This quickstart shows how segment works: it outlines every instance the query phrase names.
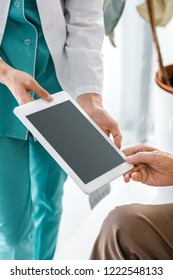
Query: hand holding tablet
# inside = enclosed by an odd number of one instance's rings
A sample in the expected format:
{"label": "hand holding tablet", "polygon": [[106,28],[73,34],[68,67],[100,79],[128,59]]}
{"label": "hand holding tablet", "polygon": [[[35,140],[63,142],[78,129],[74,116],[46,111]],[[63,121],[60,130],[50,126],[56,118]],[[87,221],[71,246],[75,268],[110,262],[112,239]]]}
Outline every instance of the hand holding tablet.
{"label": "hand holding tablet", "polygon": [[92,192],[133,168],[133,166],[127,163],[124,155],[102,131],[77,103],[65,92],[61,92],[53,95],[53,100],[50,104],[40,99],[20,106],[15,108],[14,112],[17,116],[43,146],[64,170],[76,183],[84,192],[88,194]]}

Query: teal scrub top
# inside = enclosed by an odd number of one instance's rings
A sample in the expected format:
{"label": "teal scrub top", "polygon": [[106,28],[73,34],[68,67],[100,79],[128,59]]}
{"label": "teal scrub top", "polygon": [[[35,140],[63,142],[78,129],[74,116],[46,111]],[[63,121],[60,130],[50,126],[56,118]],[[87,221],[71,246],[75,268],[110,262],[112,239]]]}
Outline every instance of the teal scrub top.
{"label": "teal scrub top", "polygon": [[[37,7],[36,0],[12,0],[10,5],[8,17],[6,26],[1,46],[0,47],[0,55],[3,60],[11,66],[19,70],[24,71],[35,77],[38,83],[50,93],[60,92],[62,89],[57,79],[53,62],[45,40],[41,25],[40,19]],[[13,110],[18,104],[14,97],[7,87],[0,83],[0,137],[11,137],[19,139],[27,139],[27,130],[14,114]],[[38,98],[35,94],[34,99]]]}

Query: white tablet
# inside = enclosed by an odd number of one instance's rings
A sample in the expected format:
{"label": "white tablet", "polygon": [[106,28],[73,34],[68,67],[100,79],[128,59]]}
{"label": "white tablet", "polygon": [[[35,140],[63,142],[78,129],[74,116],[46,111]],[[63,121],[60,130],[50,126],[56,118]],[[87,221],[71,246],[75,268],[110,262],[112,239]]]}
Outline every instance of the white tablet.
{"label": "white tablet", "polygon": [[63,91],[53,95],[53,102],[48,103],[40,99],[20,106],[15,108],[14,112],[21,121],[50,154],[55,160],[76,183],[84,192],[88,194],[92,192],[121,175],[130,170],[133,166],[127,163],[123,154],[85,112],[70,96],[70,95]]}

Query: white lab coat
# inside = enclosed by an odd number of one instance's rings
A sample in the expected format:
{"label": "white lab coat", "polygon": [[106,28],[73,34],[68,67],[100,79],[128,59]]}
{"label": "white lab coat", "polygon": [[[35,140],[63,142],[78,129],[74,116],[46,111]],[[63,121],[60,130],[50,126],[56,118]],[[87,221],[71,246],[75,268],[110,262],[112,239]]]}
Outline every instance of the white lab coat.
{"label": "white lab coat", "polygon": [[[75,98],[79,95],[85,93],[101,93],[102,91],[103,71],[101,49],[104,37],[103,18],[102,12],[103,0],[36,0],[44,34],[49,50],[53,59],[57,76],[62,88],[71,94]],[[0,0],[0,43],[1,45],[7,19],[10,2],[10,0]]]}

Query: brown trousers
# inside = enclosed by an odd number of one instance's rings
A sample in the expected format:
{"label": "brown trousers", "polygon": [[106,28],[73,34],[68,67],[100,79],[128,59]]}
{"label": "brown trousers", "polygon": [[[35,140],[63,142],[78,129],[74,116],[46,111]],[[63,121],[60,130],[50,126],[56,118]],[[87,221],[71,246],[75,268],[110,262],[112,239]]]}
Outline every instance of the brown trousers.
{"label": "brown trousers", "polygon": [[90,258],[94,260],[173,260],[173,203],[169,204],[155,205],[133,204],[116,207],[113,211],[112,210],[104,221],[94,245]]}

